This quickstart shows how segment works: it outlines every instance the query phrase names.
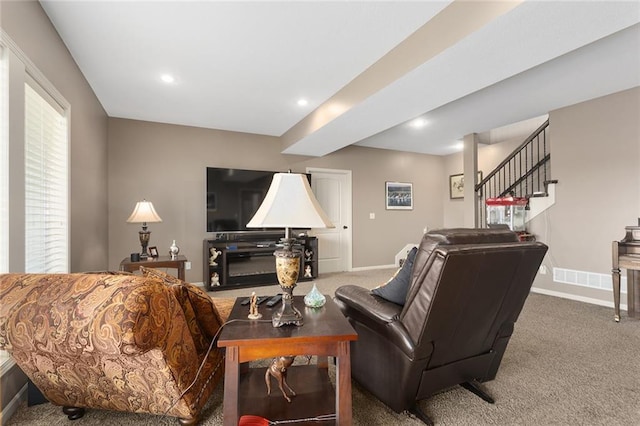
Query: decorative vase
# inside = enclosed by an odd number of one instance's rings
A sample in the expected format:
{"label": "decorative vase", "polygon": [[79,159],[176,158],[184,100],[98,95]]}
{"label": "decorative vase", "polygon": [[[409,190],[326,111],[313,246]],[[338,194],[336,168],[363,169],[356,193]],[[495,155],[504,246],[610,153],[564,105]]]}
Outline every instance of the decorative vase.
{"label": "decorative vase", "polygon": [[317,308],[321,307],[325,304],[326,300],[325,296],[319,292],[314,282],[313,287],[309,293],[304,297],[304,302],[307,307]]}
{"label": "decorative vase", "polygon": [[176,242],[177,241],[173,240],[172,244],[169,248],[169,252],[172,260],[175,260],[177,257],[180,250],[178,246],[177,247]]}

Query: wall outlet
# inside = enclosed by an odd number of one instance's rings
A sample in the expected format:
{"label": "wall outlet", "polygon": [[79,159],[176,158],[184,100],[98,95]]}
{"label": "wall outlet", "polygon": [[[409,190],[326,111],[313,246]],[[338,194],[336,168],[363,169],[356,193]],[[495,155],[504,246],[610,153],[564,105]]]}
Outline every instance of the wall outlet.
{"label": "wall outlet", "polygon": [[189,261],[185,262],[185,268],[186,270],[190,270],[191,268],[191,263],[192,262]]}
{"label": "wall outlet", "polygon": [[539,268],[539,273],[543,275],[547,274],[548,271],[546,266],[545,265],[541,265]]}
{"label": "wall outlet", "polygon": [[369,219],[375,219],[375,213],[369,213]]}

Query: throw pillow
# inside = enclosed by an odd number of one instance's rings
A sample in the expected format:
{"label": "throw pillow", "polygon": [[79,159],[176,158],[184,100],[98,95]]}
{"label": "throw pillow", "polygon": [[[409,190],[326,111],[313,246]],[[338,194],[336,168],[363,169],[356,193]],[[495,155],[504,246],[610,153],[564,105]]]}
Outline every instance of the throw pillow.
{"label": "throw pillow", "polygon": [[406,260],[403,264],[401,268],[399,268],[391,279],[384,284],[372,290],[372,293],[399,305],[404,305],[409,287],[411,282],[411,274],[414,261],[417,253],[417,249],[415,246],[409,253]]}

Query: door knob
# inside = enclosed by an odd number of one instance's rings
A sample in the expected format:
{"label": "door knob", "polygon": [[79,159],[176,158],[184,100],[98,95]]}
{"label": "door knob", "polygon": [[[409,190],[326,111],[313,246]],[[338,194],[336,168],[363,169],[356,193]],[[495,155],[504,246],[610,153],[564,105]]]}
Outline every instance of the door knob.
{"label": "door knob", "polygon": [[343,229],[348,229],[348,226],[344,225],[343,224]]}

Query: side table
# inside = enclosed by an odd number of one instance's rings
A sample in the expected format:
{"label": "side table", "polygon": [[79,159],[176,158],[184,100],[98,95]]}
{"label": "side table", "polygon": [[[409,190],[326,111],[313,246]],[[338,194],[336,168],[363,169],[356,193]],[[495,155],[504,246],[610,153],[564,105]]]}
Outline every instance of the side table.
{"label": "side table", "polygon": [[613,241],[612,250],[612,278],[614,298],[614,321],[620,322],[620,291],[621,269],[626,269],[627,273],[627,313],[629,318],[640,318],[640,242],[624,241],[621,242]]}
{"label": "side table", "polygon": [[161,256],[154,258],[149,257],[149,258],[135,262],[131,261],[129,257],[123,259],[120,263],[120,271],[134,272],[139,270],[140,266],[155,268],[172,268],[177,269],[178,277],[181,280],[185,281],[185,263],[188,261],[186,257],[182,255],[178,255],[176,259],[173,259],[169,256]]}
{"label": "side table", "polygon": [[[243,298],[237,298],[228,320],[238,320],[224,327],[217,342],[218,346],[226,348],[223,413],[225,426],[236,426],[241,415],[259,415],[272,421],[283,420],[308,419],[316,416],[336,413],[335,425],[352,425],[350,342],[357,339],[357,334],[330,297],[322,308],[309,308],[304,305],[303,296],[295,296],[293,302],[304,316],[304,325],[299,327],[294,326],[272,327],[271,318],[274,311],[280,308],[280,303],[269,309],[265,304],[258,307],[264,321],[247,320],[249,306],[240,304]],[[288,369],[287,381],[296,393],[291,403],[286,402],[276,383],[272,383],[271,395],[267,395],[265,379],[266,368],[241,369],[240,365],[249,361],[288,355],[318,355],[318,366],[294,365]],[[328,375],[328,356],[336,357],[336,377],[334,390]],[[295,424],[318,424],[312,421]]]}

